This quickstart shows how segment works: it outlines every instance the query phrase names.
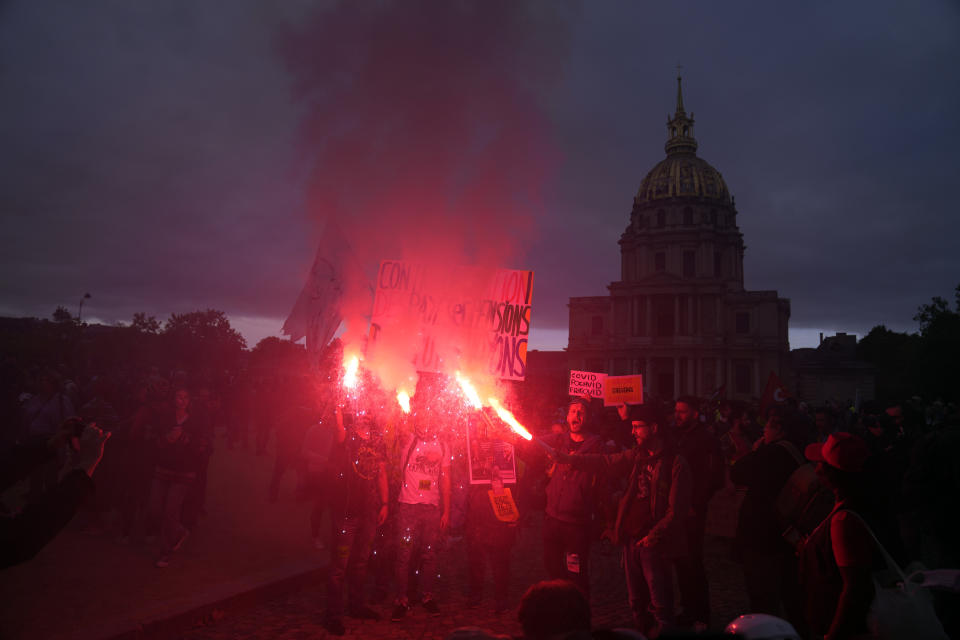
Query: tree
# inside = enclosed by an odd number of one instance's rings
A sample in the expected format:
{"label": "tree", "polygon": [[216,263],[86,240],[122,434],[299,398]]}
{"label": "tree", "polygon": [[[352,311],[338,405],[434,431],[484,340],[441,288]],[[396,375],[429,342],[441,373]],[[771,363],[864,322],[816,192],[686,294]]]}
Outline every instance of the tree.
{"label": "tree", "polygon": [[66,308],[62,306],[58,306],[52,315],[52,319],[56,322],[61,323],[73,322],[74,320],[73,316]]}
{"label": "tree", "polygon": [[857,355],[874,365],[877,370],[877,396],[888,401],[901,401],[913,395],[918,395],[928,400],[939,398],[945,400],[960,400],[960,289],[959,284],[955,290],[956,308],[952,311],[947,300],[939,296],[933,297],[930,302],[919,306],[914,319],[919,325],[919,332],[910,334],[892,331],[883,326],[874,327],[857,345]]}
{"label": "tree", "polygon": [[241,334],[231,327],[229,320],[222,311],[209,309],[181,314],[172,314],[165,324],[162,334],[165,343],[172,353],[181,363],[195,369],[220,370],[232,368],[238,365],[247,344]]}
{"label": "tree", "polygon": [[947,300],[939,296],[934,296],[930,303],[921,305],[913,319],[920,324],[920,333],[925,334],[931,325],[938,319],[947,314],[951,314]]}
{"label": "tree", "polygon": [[857,345],[857,356],[876,366],[876,393],[878,398],[893,401],[900,401],[916,393],[917,380],[915,371],[918,351],[921,345],[920,335],[893,331],[882,325],[877,325]]}
{"label": "tree", "polygon": [[281,338],[270,336],[260,340],[251,351],[250,358],[250,365],[255,368],[274,371],[286,369],[292,373],[306,370],[306,351],[304,346]]}
{"label": "tree", "polygon": [[153,316],[148,316],[142,312],[138,312],[133,315],[131,326],[137,333],[156,335],[160,333],[161,329],[161,323]]}
{"label": "tree", "polygon": [[[929,304],[921,305],[915,318],[920,323],[922,340],[918,355],[918,371],[926,396],[933,398],[956,399],[960,393],[960,369],[957,364],[960,360],[960,299],[956,311],[950,311],[946,300],[938,296],[933,298]],[[960,286],[954,291],[960,297]]]}

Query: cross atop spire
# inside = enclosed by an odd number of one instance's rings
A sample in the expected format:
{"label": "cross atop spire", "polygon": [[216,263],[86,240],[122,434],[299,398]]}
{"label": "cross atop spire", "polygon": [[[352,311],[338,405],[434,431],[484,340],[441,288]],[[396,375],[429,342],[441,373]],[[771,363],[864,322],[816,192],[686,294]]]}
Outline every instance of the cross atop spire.
{"label": "cross atop spire", "polygon": [[682,66],[678,64],[677,89],[677,101],[675,113],[672,117],[668,116],[667,126],[668,130],[668,139],[665,145],[665,149],[668,155],[676,153],[695,153],[698,144],[693,136],[694,119],[692,112],[688,117],[684,108],[682,92],[682,80],[681,76]]}
{"label": "cross atop spire", "polygon": [[681,80],[682,70],[683,66],[678,64],[677,67],[678,72],[677,81],[678,86],[677,91],[677,103],[676,112],[679,114],[686,112],[684,110],[682,92]]}

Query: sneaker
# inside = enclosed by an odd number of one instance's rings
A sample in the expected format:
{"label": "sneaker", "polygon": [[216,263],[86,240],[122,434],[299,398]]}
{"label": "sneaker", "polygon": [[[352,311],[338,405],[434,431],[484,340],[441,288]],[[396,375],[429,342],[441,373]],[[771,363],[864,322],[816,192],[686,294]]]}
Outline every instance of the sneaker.
{"label": "sneaker", "polygon": [[403,621],[409,609],[407,605],[398,602],[395,606],[391,615],[390,621],[394,622],[398,622]]}
{"label": "sneaker", "polygon": [[322,627],[332,635],[339,636],[344,636],[346,631],[342,621],[339,617],[334,618],[325,618],[322,622]]}
{"label": "sneaker", "polygon": [[164,555],[157,559],[155,563],[155,567],[160,568],[165,568],[169,566],[170,562],[170,555]]}
{"label": "sneaker", "polygon": [[189,536],[191,532],[185,528],[177,542],[172,546],[172,551],[178,551],[182,546]]}
{"label": "sneaker", "polygon": [[359,607],[352,607],[348,609],[348,616],[356,619],[376,621],[380,619],[380,615],[374,610],[368,606],[363,606]]}
{"label": "sneaker", "polygon": [[433,598],[429,598],[422,601],[422,605],[429,615],[433,617],[437,617],[441,615],[440,609]]}

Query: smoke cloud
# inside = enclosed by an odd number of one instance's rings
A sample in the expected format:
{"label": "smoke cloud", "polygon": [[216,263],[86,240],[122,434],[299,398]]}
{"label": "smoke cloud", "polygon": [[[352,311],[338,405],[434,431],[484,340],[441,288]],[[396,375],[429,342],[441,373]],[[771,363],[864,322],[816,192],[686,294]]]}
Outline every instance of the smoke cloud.
{"label": "smoke cloud", "polygon": [[[381,260],[396,260],[419,267],[415,294],[430,297],[442,317],[460,300],[481,316],[481,300],[494,284],[498,268],[518,269],[544,210],[544,191],[560,160],[543,99],[563,68],[573,7],[554,3],[405,1],[377,3],[344,2],[315,11],[278,34],[277,47],[293,78],[295,98],[306,107],[299,152],[310,174],[307,201],[310,215],[321,224],[337,223],[365,273],[347,276],[341,312],[348,327],[343,337],[347,351],[361,349],[369,326],[373,286]],[[387,387],[400,387],[413,376],[417,328],[429,311],[425,305],[397,317],[379,332],[370,362]],[[481,334],[440,322],[436,341],[453,344],[463,357]]]}

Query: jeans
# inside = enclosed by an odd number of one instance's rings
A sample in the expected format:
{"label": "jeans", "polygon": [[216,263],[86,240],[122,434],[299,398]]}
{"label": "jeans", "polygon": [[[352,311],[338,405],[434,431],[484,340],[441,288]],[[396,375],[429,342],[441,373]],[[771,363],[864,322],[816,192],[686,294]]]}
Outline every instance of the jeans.
{"label": "jeans", "polygon": [[[543,555],[544,566],[550,579],[568,579],[579,587],[585,594],[589,594],[590,525],[566,523],[545,515],[543,523]],[[569,562],[571,554],[577,556],[578,564],[572,572],[574,566]]]}
{"label": "jeans", "polygon": [[161,555],[168,555],[187,531],[181,521],[185,497],[192,484],[192,479],[158,473],[154,474],[151,490],[148,513],[148,530],[153,530],[159,525],[159,535]]}
{"label": "jeans", "polygon": [[432,597],[437,575],[436,549],[440,536],[441,511],[439,507],[427,504],[409,504],[400,502],[397,506],[397,526],[399,538],[395,576],[398,601],[406,602],[408,597],[411,557],[415,546],[420,546],[420,559],[419,580],[425,600]]}
{"label": "jeans", "polygon": [[631,538],[624,548],[624,564],[630,604],[638,630],[646,634],[652,623],[657,623],[658,632],[671,629],[675,625],[674,606],[674,595],[671,562],[656,548],[635,546],[638,538]]}
{"label": "jeans", "polygon": [[333,555],[327,582],[327,617],[337,618],[343,615],[343,591],[346,582],[349,604],[352,609],[362,609],[367,603],[363,592],[368,562],[376,528],[376,514],[371,513],[361,516],[343,516],[335,518],[332,524]]}

